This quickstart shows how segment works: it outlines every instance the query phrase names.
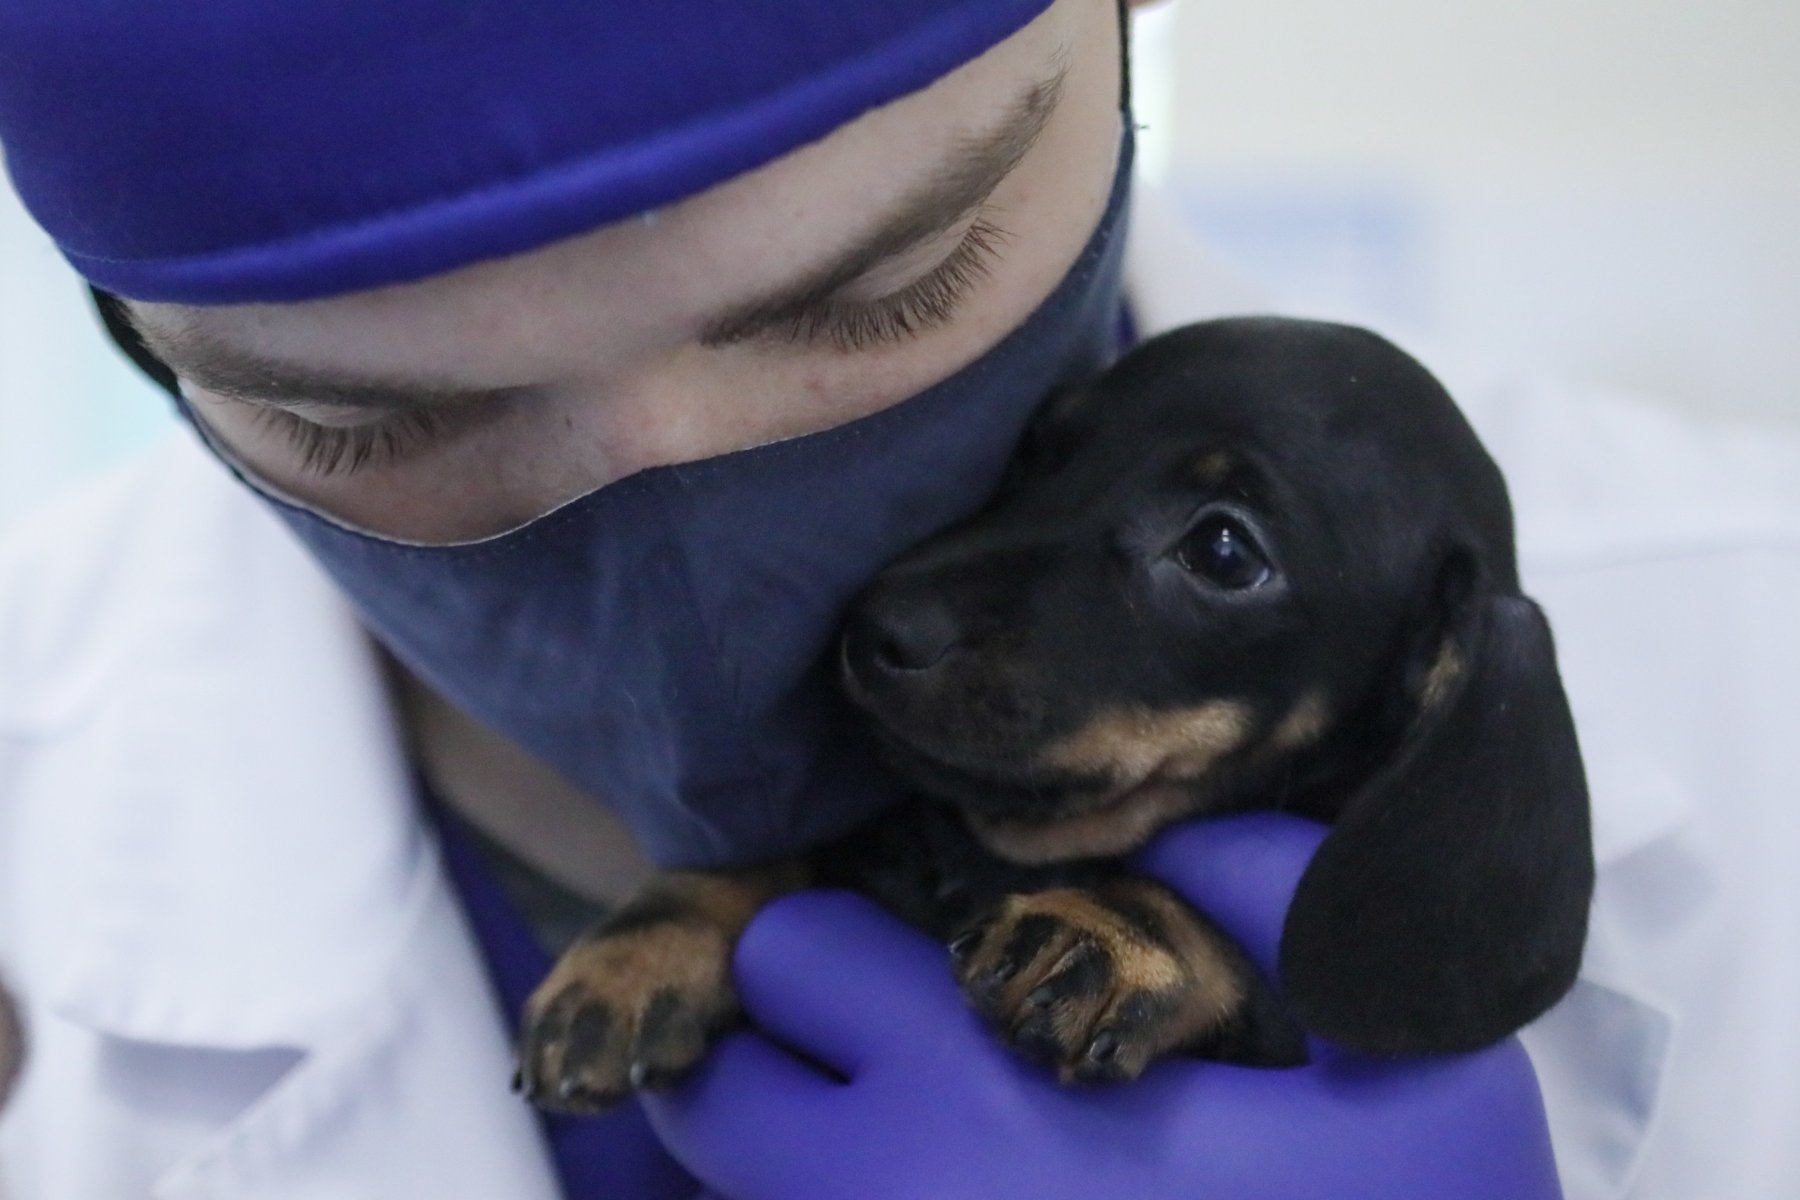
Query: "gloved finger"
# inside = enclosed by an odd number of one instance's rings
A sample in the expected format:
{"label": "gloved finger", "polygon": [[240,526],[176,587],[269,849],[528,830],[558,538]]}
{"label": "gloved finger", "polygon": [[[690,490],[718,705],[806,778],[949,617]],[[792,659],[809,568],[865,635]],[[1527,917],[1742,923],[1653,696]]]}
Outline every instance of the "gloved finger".
{"label": "gloved finger", "polygon": [[639,1093],[640,1103],[659,1139],[683,1167],[713,1190],[737,1200],[780,1197],[781,1185],[793,1181],[793,1163],[811,1160],[828,1126],[842,1085],[752,1031],[729,1036],[714,1047],[692,1076],[668,1091]]}
{"label": "gloved finger", "polygon": [[1172,887],[1198,909],[1214,919],[1243,946],[1266,977],[1275,981],[1281,930],[1296,887],[1326,831],[1325,825],[1284,814],[1256,813],[1237,816],[1189,821],[1168,829],[1135,857],[1135,866]]}
{"label": "gloved finger", "polygon": [[735,975],[740,997],[753,1022],[801,1053],[851,1077],[877,1053],[891,1053],[899,1030],[953,1030],[976,1021],[957,990],[945,948],[864,899],[845,892],[809,891],[786,897],[765,908],[748,926],[736,949]]}

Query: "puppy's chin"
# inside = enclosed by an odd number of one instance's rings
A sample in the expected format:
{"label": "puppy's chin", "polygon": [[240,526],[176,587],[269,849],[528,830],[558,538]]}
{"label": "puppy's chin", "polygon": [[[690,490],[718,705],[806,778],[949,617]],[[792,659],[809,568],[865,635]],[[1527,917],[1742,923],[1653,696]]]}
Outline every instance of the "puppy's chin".
{"label": "puppy's chin", "polygon": [[1198,810],[1203,802],[1190,785],[1152,779],[1078,813],[1044,820],[1001,818],[965,809],[963,815],[973,834],[995,855],[1023,865],[1038,865],[1087,858],[1119,856],[1136,849],[1162,828]]}
{"label": "puppy's chin", "polygon": [[915,789],[955,808],[977,839],[996,855],[1022,865],[1039,865],[1086,858],[1112,857],[1134,850],[1165,826],[1206,806],[1194,783],[1155,777],[1121,788],[1116,782],[1059,772],[1046,774],[1033,755],[1014,770],[983,754],[979,767],[972,756],[949,757],[877,721],[874,730],[887,762]]}

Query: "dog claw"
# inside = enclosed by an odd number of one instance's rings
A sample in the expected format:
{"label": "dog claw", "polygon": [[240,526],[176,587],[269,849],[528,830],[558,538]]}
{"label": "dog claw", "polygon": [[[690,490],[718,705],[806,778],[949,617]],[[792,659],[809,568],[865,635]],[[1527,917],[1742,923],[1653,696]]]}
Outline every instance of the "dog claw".
{"label": "dog claw", "polygon": [[1049,1022],[1033,1020],[1025,1023],[1012,1034],[1011,1043],[1015,1050],[1030,1060],[1046,1066],[1055,1066],[1062,1053],[1062,1049]]}
{"label": "dog claw", "polygon": [[636,1091],[647,1091],[658,1092],[667,1090],[674,1085],[689,1072],[688,1068],[678,1068],[660,1067],[643,1062],[635,1062],[630,1069],[629,1076],[632,1089]]}

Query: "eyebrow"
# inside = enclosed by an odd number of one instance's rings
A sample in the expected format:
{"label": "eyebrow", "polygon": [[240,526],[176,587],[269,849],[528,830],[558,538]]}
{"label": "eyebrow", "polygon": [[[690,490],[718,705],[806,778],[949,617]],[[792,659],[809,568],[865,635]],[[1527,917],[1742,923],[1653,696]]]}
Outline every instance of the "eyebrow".
{"label": "eyebrow", "polygon": [[848,249],[775,293],[739,306],[708,323],[699,337],[702,345],[724,345],[769,328],[794,323],[826,304],[836,293],[883,262],[900,255],[951,228],[979,208],[1033,147],[1059,104],[1068,67],[1066,50],[1053,61],[1051,73],[1031,86],[1011,107],[1007,116],[993,130],[963,140],[934,174]]}
{"label": "eyebrow", "polygon": [[372,376],[342,372],[285,361],[240,348],[185,327],[169,330],[152,328],[129,305],[119,306],[146,349],[177,375],[209,391],[232,398],[281,405],[322,406],[394,411],[457,405],[518,395],[530,389],[513,385],[472,387],[426,377]]}
{"label": "eyebrow", "polygon": [[[698,337],[703,346],[725,345],[803,319],[829,305],[836,293],[879,265],[943,233],[979,208],[1036,143],[1060,101],[1069,64],[1066,49],[1052,61],[1050,73],[1029,87],[990,131],[963,138],[928,178],[852,244],[824,264],[764,296],[736,306],[705,323]],[[523,393],[526,387],[466,387],[440,380],[345,373],[284,361],[235,347],[193,329],[159,330],[148,326],[129,306],[121,306],[147,347],[181,377],[217,394],[250,401],[386,410],[462,405]]]}

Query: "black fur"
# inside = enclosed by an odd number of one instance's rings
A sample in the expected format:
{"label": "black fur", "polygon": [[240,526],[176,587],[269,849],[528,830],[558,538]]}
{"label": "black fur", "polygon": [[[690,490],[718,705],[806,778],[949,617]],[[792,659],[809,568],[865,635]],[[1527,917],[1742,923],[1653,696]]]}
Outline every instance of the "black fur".
{"label": "black fur", "polygon": [[[1334,822],[1291,907],[1281,949],[1281,996],[1306,1027],[1360,1051],[1458,1051],[1500,1039],[1541,1013],[1571,986],[1581,956],[1593,873],[1584,775],[1544,616],[1518,589],[1510,508],[1501,475],[1448,395],[1418,363],[1379,337],[1352,327],[1259,317],[1209,322],[1149,340],[1088,388],[1054,398],[1032,426],[1002,493],[984,511],[905,554],[865,591],[847,620],[841,653],[848,694],[870,717],[896,765],[932,803],[905,808],[818,857],[827,881],[854,885],[946,940],[1005,893],[1089,883],[1123,871],[1118,848],[1037,866],[1005,861],[969,829],[1051,830],[1119,794],[1117,774],[1047,761],[1045,753],[1109,710],[1168,714],[1228,700],[1249,715],[1249,734],[1202,771],[1180,779],[1181,816],[1275,807]],[[1224,586],[1194,569],[1196,537],[1215,547],[1219,519],[1254,540],[1272,573],[1253,587]],[[1256,1061],[1256,1031],[1224,1030],[1219,1056]],[[1252,990],[1244,1021],[1279,1025],[1274,994]],[[1276,734],[1312,697],[1324,720]]]}

